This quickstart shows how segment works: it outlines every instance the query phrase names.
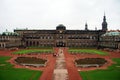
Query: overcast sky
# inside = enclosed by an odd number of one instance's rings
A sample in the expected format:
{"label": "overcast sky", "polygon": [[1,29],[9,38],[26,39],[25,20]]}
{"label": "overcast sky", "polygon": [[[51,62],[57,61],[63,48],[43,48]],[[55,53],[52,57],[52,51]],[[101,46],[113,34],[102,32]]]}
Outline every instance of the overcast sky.
{"label": "overcast sky", "polygon": [[101,24],[103,20],[103,18],[104,12],[105,12],[108,24],[108,29],[111,30],[111,29],[113,30],[120,29],[120,0],[0,0],[0,32],[2,32],[8,29],[8,31],[13,31],[13,29],[26,29],[24,28],[33,29],[55,29],[57,25],[62,24],[64,24],[65,25],[67,29],[84,29],[84,26],[87,21],[88,24],[88,28],[91,29],[95,29],[96,26],[99,29],[101,29]]}

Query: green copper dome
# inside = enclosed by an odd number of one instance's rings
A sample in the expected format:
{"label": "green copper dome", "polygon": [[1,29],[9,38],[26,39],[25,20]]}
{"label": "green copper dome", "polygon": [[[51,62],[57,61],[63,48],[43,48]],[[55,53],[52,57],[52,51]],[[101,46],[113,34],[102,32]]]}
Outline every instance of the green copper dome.
{"label": "green copper dome", "polygon": [[11,32],[5,31],[7,32],[3,32],[2,35],[9,36],[19,36],[19,34],[15,32]]}
{"label": "green copper dome", "polygon": [[120,34],[120,32],[116,31],[117,32],[107,32],[101,36],[119,36]]}

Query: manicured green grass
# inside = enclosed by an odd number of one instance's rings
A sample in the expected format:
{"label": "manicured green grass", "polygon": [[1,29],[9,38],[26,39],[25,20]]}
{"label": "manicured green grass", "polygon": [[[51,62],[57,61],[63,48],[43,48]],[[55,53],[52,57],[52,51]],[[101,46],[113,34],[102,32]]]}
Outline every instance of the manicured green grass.
{"label": "manicured green grass", "polygon": [[9,63],[5,61],[10,59],[10,57],[0,57],[0,80],[38,80],[42,73],[41,71],[37,71],[25,69],[22,69],[18,68],[20,69],[16,68],[14,68],[12,67],[14,66]]}
{"label": "manicured green grass", "polygon": [[80,76],[81,75],[83,80],[120,80],[120,58],[114,58],[113,61],[117,63],[112,65],[113,66],[108,67],[108,69],[104,70],[100,70],[88,71],[80,72]]}
{"label": "manicured green grass", "polygon": [[30,46],[26,48],[35,49],[52,49],[54,47],[44,46],[46,47],[40,46]]}
{"label": "manicured green grass", "polygon": [[102,50],[90,49],[69,49],[69,52],[72,53],[85,53],[96,54],[103,55],[107,55],[109,53],[105,52],[101,51]]}
{"label": "manicured green grass", "polygon": [[15,54],[21,54],[34,53],[52,53],[54,51],[51,49],[28,49],[24,50],[20,50],[12,53]]}

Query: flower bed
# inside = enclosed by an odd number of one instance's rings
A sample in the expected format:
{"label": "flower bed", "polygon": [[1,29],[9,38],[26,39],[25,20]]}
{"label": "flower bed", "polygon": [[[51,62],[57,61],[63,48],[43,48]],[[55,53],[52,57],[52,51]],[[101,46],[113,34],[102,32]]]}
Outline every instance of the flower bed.
{"label": "flower bed", "polygon": [[26,66],[34,66],[35,67],[46,66],[46,64],[47,60],[34,57],[17,57],[15,60],[15,62],[21,65]]}
{"label": "flower bed", "polygon": [[79,59],[75,60],[75,65],[78,67],[99,67],[103,65],[107,62],[104,58],[85,58],[83,59]]}

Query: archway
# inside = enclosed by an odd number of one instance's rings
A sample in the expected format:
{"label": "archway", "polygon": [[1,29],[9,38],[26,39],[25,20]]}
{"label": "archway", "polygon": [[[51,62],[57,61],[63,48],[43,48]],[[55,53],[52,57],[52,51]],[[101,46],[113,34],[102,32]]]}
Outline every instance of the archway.
{"label": "archway", "polygon": [[56,47],[66,47],[66,43],[62,41],[60,41],[56,43]]}

